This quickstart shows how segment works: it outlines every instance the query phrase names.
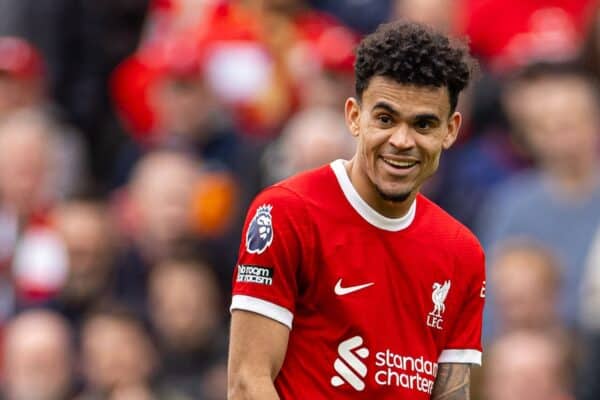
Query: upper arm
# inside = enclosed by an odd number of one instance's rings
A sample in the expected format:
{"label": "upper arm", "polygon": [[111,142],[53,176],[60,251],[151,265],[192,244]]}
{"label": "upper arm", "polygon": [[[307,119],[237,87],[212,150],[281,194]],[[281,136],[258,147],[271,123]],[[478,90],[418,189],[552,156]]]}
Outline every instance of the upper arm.
{"label": "upper arm", "polygon": [[244,227],[237,266],[233,275],[232,317],[229,356],[229,399],[278,399],[273,383],[282,366],[286,353],[289,333],[292,328],[298,290],[297,281],[303,253],[302,249],[307,239],[302,233],[308,220],[304,214],[304,207],[295,194],[281,188],[274,187],[260,194],[254,201],[249,210]]}
{"label": "upper arm", "polygon": [[448,326],[448,330],[443,349],[438,360],[439,363],[450,363],[481,364],[482,350],[482,327],[485,298],[485,256],[481,247],[474,238],[465,238],[455,245],[459,257],[457,256],[456,266],[457,274],[456,283],[451,290],[450,296],[454,296],[453,301],[456,308],[456,312]]}
{"label": "upper arm", "polygon": [[436,380],[434,386],[431,398],[433,400],[470,400],[470,364],[454,363],[440,363]]}
{"label": "upper arm", "polygon": [[289,337],[289,328],[274,320],[249,311],[235,310],[232,314],[228,370],[228,382],[230,398],[276,398],[273,383],[284,361]]}

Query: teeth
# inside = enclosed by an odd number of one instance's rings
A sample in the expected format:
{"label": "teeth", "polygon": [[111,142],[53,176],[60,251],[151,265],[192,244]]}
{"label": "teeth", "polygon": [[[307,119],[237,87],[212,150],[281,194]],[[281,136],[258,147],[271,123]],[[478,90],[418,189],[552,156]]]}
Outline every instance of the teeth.
{"label": "teeth", "polygon": [[415,161],[397,161],[388,159],[384,159],[385,162],[393,166],[401,168],[409,168],[417,164],[416,163]]}

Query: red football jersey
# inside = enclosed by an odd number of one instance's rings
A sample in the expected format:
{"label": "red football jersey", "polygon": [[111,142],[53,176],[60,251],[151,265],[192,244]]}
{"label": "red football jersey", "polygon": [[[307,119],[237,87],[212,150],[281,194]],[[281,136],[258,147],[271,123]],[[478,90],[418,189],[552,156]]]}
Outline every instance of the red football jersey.
{"label": "red football jersey", "polygon": [[485,294],[484,254],[477,240],[467,229],[422,195],[418,195],[406,216],[396,219],[387,218],[373,210],[358,194],[350,182],[342,159],[329,165],[289,179],[267,189],[257,196],[249,211],[240,248],[239,260],[233,279],[233,298],[231,308],[254,312],[283,323],[291,329],[285,361],[274,383],[282,399],[430,399],[439,363],[480,363],[482,314]]}

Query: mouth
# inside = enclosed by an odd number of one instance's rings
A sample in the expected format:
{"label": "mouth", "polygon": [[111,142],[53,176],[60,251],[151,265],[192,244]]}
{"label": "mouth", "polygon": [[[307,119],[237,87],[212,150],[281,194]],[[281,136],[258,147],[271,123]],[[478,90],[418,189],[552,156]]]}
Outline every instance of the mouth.
{"label": "mouth", "polygon": [[385,157],[381,157],[382,160],[388,165],[396,169],[403,170],[408,170],[416,166],[419,162],[419,161],[412,159],[407,159],[403,160],[393,159]]}

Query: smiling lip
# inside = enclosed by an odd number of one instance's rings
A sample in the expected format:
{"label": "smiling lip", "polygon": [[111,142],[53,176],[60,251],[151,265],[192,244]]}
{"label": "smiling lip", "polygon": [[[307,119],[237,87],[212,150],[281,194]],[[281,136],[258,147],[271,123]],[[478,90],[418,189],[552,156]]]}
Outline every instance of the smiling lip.
{"label": "smiling lip", "polygon": [[380,157],[384,163],[389,166],[395,169],[400,170],[409,170],[416,166],[419,162],[419,160],[402,158],[402,159],[387,157]]}

